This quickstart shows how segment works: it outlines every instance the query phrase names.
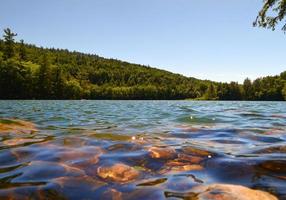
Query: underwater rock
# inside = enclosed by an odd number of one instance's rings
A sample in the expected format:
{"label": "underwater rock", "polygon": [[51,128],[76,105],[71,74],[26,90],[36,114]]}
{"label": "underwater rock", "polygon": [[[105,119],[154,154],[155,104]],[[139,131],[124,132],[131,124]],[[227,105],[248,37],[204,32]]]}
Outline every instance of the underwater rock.
{"label": "underwater rock", "polygon": [[58,141],[62,142],[60,144],[66,147],[82,147],[86,145],[87,141],[86,139],[77,137],[66,137],[61,140]]}
{"label": "underwater rock", "polygon": [[109,151],[110,152],[130,152],[138,150],[142,149],[141,148],[141,146],[133,143],[115,143],[117,144],[112,144],[105,149]]}
{"label": "underwater rock", "polygon": [[[202,130],[201,127],[193,125],[194,126],[188,125],[179,125],[181,126],[176,126],[184,132],[197,132],[201,130]],[[193,119],[193,117],[190,117],[190,119]]]}
{"label": "underwater rock", "polygon": [[122,193],[113,188],[109,188],[111,189],[106,190],[100,198],[101,199],[105,199],[118,200],[122,200]]}
{"label": "underwater rock", "polygon": [[62,177],[56,178],[52,180],[52,183],[54,183],[58,185],[62,188],[76,188],[85,187],[91,190],[97,189],[99,187],[105,185],[105,183],[98,180],[96,180],[88,176],[82,176],[78,177]]}
{"label": "underwater rock", "polygon": [[188,147],[185,147],[182,149],[184,153],[190,155],[203,157],[207,157],[212,155],[214,154],[206,150],[199,149],[195,147],[190,146],[186,146]]}
{"label": "underwater rock", "polygon": [[264,161],[264,162],[258,165],[258,167],[264,170],[265,170],[278,174],[283,174],[283,176],[286,172],[286,161],[282,160],[267,160],[269,161]]}
{"label": "underwater rock", "polygon": [[201,200],[212,200],[216,199],[221,200],[274,200],[278,200],[276,197],[271,194],[270,193],[258,190],[251,189],[243,186],[238,185],[222,184],[210,184],[212,185],[204,186],[197,186],[192,189],[191,192],[196,194],[196,199]]}
{"label": "underwater rock", "polygon": [[274,146],[258,150],[252,153],[270,154],[268,153],[286,153],[286,145],[281,145],[283,146]]}
{"label": "underwater rock", "polygon": [[171,167],[171,171],[177,171],[181,172],[186,171],[194,171],[201,170],[204,168],[200,165],[194,164],[185,164],[187,165],[175,166]]}
{"label": "underwater rock", "polygon": [[97,133],[91,132],[89,135],[89,136],[98,140],[102,140],[119,141],[128,141],[132,140],[132,137],[131,137],[127,135],[118,134],[112,133]]}
{"label": "underwater rock", "polygon": [[122,193],[122,199],[127,200],[161,200],[165,199],[162,192],[162,189],[159,189],[155,187],[150,187],[147,189],[148,188],[141,189],[143,188],[139,188],[126,192]]}
{"label": "underwater rock", "polygon": [[35,125],[34,123],[22,120],[14,119],[0,119],[0,133],[18,133],[16,134],[25,133],[27,134],[31,133],[39,131],[37,130]]}
{"label": "underwater rock", "polygon": [[13,181],[17,182],[18,181],[22,182],[25,181],[36,181],[38,182],[45,181],[63,176],[80,177],[85,175],[85,172],[81,170],[74,167],[69,166],[63,163],[50,162],[44,161],[32,161],[25,166],[21,168],[18,169],[21,175],[16,177]]}
{"label": "underwater rock", "polygon": [[[48,185],[47,183],[47,188],[51,188],[56,189],[57,192],[65,198],[43,198],[43,200],[53,199],[57,200],[60,199],[64,200],[69,199],[93,199],[95,198],[97,189],[107,184],[103,182],[92,178],[88,176],[81,176],[77,177],[63,176],[65,177],[60,177],[52,180]],[[47,196],[47,194],[46,190],[43,190],[41,196],[43,197]],[[39,198],[34,198],[37,199]]]}
{"label": "underwater rock", "polygon": [[274,129],[275,128],[268,130],[262,133],[265,135],[278,135],[286,133],[285,132],[285,130],[283,129],[278,129],[280,128]]}
{"label": "underwater rock", "polygon": [[194,164],[200,163],[203,159],[202,157],[194,156],[187,155],[182,153],[178,154],[178,160],[182,161],[186,161]]}
{"label": "underwater rock", "polygon": [[167,178],[157,178],[159,179],[147,180],[143,180],[145,181],[136,185],[138,186],[156,186],[164,183],[169,179]]}
{"label": "underwater rock", "polygon": [[[41,200],[45,200],[49,199],[46,194],[44,198],[41,194],[37,194],[38,192],[32,187],[26,186],[28,185],[26,182],[26,185],[23,184],[24,187],[20,187],[19,184],[13,187],[14,188],[9,188],[5,189],[1,188],[0,197],[1,200],[29,200],[34,199]],[[61,196],[54,193],[53,195],[53,199],[58,199],[63,200],[63,198],[57,198]],[[24,188],[30,188],[28,189],[24,190],[26,189]]]}
{"label": "underwater rock", "polygon": [[203,170],[203,167],[201,165],[195,164],[190,164],[178,162],[169,162],[171,163],[167,163],[165,168],[162,171],[161,169],[161,174],[163,174],[175,172],[179,172],[192,171],[196,171]]}
{"label": "underwater rock", "polygon": [[121,163],[118,163],[111,166],[102,166],[98,167],[97,172],[98,176],[104,179],[122,183],[131,181],[135,179],[139,176],[139,172],[132,167],[129,166]]}
{"label": "underwater rock", "polygon": [[281,119],[286,118],[286,115],[280,114],[274,114],[269,117],[278,118],[283,118]]}
{"label": "underwater rock", "polygon": [[84,146],[86,147],[78,148],[65,148],[57,154],[61,161],[65,161],[63,162],[70,161],[74,161],[86,159],[90,159],[94,164],[98,162],[98,157],[103,154],[104,151],[99,147],[95,146]]}
{"label": "underwater rock", "polygon": [[177,161],[170,161],[165,164],[165,165],[159,172],[159,174],[171,174],[179,172],[193,171],[197,171],[205,169],[200,165],[198,164],[191,164],[183,162]]}
{"label": "underwater rock", "polygon": [[19,138],[13,138],[15,139],[11,139],[3,141],[3,144],[9,146],[21,145],[27,143],[31,143],[40,142],[44,140],[42,139],[35,139]]}
{"label": "underwater rock", "polygon": [[149,153],[152,158],[161,159],[172,159],[176,157],[177,156],[176,153],[175,149],[170,148],[168,147],[162,148],[164,147],[158,148],[160,147],[152,147],[148,150],[149,152]]}

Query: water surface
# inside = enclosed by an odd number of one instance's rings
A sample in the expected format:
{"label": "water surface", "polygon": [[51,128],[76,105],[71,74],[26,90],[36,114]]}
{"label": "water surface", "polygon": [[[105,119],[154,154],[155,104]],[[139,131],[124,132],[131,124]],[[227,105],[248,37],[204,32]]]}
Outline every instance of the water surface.
{"label": "water surface", "polygon": [[[4,124],[15,123],[17,119],[27,121],[35,124],[35,130],[27,131],[0,131],[0,198],[25,199],[92,199],[168,199],[185,199],[190,198],[188,191],[195,186],[216,183],[238,184],[272,193],[281,199],[286,199],[286,102],[234,102],[182,101],[84,101],[0,101],[0,123]],[[104,176],[114,170],[111,166],[122,167],[115,164],[122,164],[131,168],[123,177]],[[153,152],[154,148],[171,150],[166,152]],[[106,168],[112,171],[107,173]]]}

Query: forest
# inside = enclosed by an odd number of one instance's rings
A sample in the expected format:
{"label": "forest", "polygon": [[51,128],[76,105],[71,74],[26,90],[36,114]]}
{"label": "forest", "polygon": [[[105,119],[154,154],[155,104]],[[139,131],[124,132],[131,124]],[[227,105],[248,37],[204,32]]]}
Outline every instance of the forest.
{"label": "forest", "polygon": [[269,76],[256,79],[252,81],[246,77],[242,85],[236,82],[226,83],[205,80],[201,80],[142,65],[130,63],[114,59],[107,59],[99,56],[61,49],[39,47],[29,44],[25,44],[23,40],[18,41],[14,40],[17,35],[8,28],[4,30],[3,38],[0,41],[0,99],[104,99],[133,100],[140,99],[144,100],[175,99],[220,100],[268,100],[279,101],[286,100],[286,71],[276,76]]}

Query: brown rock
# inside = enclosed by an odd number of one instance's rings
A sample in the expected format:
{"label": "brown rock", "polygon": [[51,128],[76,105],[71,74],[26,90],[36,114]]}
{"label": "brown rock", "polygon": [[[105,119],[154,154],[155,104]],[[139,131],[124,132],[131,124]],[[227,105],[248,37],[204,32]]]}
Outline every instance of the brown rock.
{"label": "brown rock", "polygon": [[171,174],[179,172],[192,171],[204,170],[202,169],[204,168],[200,165],[196,164],[190,164],[182,162],[176,161],[169,161],[171,162],[167,162],[164,168],[162,168],[159,172],[159,174]]}
{"label": "brown rock", "polygon": [[208,151],[200,149],[190,146],[186,147],[184,147],[183,150],[184,153],[189,154],[194,156],[198,156],[205,157],[212,155],[212,153]]}
{"label": "brown rock", "polygon": [[66,171],[68,173],[73,173],[78,174],[82,176],[85,175],[85,172],[82,170],[76,167],[70,166],[64,163],[59,163],[59,165],[63,167]]}
{"label": "brown rock", "polygon": [[116,163],[118,164],[113,164],[115,165],[105,167],[105,166],[98,167],[97,172],[98,176],[104,179],[122,183],[131,181],[135,179],[139,176],[139,172],[132,167],[129,166],[121,163]]}
{"label": "brown rock", "polygon": [[173,166],[171,169],[171,171],[181,171],[179,172],[184,171],[194,171],[201,170],[204,168],[200,165],[194,164],[187,164],[185,165],[177,166]]}
{"label": "brown rock", "polygon": [[164,183],[169,179],[165,178],[157,178],[159,179],[143,180],[145,181],[136,185],[138,186],[156,186]]}
{"label": "brown rock", "polygon": [[178,160],[183,161],[187,161],[193,164],[195,164],[200,163],[203,159],[202,157],[194,156],[192,156],[180,153],[179,155],[178,153]]}
{"label": "brown rock", "polygon": [[33,139],[17,138],[13,138],[15,139],[11,139],[3,141],[3,145],[4,144],[8,146],[10,146],[21,145],[27,143],[40,142],[44,140],[40,139]]}
{"label": "brown rock", "polygon": [[186,132],[196,132],[201,130],[201,128],[197,126],[183,125],[177,127]]}
{"label": "brown rock", "polygon": [[286,153],[286,145],[278,145],[280,146],[275,146],[269,147],[259,150],[252,152],[255,153],[260,153],[264,154],[275,153]]}
{"label": "brown rock", "polygon": [[177,161],[178,160],[174,160],[172,161],[168,161],[166,164],[166,166],[172,166],[170,167],[175,166],[182,166],[187,164],[188,163]]}
{"label": "brown rock", "polygon": [[122,193],[116,190],[116,189],[111,188],[109,189],[103,193],[103,197],[102,195],[101,199],[105,199],[118,200],[122,200]]}
{"label": "brown rock", "polygon": [[152,147],[148,150],[149,152],[149,153],[152,158],[161,159],[172,159],[176,157],[176,153],[175,149],[169,148],[168,147],[162,148],[156,147]]}
{"label": "brown rock", "polygon": [[62,151],[58,153],[58,155],[61,159],[59,160],[63,161],[67,161],[71,160],[74,161],[86,159],[90,160],[93,164],[96,164],[98,162],[98,158],[103,152],[103,151],[100,147],[94,146],[85,146],[87,147],[79,148],[66,148],[62,149]]}
{"label": "brown rock", "polygon": [[286,172],[286,165],[285,161],[279,160],[267,160],[269,161],[265,161],[257,166],[259,167],[257,168],[263,168],[261,169],[269,171],[279,174],[285,174]]}
{"label": "brown rock", "polygon": [[84,176],[76,177],[60,177],[52,180],[52,182],[57,184],[61,187],[78,188],[82,186],[87,185],[92,190],[94,190],[101,186],[103,186],[105,183],[98,180],[96,180],[88,176],[82,175]]}
{"label": "brown rock", "polygon": [[24,133],[32,133],[38,131],[35,126],[35,124],[27,121],[15,119],[0,119],[0,133],[18,133],[16,134]]}
{"label": "brown rock", "polygon": [[190,191],[197,194],[196,196],[198,200],[278,200],[277,198],[269,193],[262,191],[258,190],[254,190],[243,186],[238,185],[220,184],[211,184],[213,185],[203,186],[199,186],[195,187]]}

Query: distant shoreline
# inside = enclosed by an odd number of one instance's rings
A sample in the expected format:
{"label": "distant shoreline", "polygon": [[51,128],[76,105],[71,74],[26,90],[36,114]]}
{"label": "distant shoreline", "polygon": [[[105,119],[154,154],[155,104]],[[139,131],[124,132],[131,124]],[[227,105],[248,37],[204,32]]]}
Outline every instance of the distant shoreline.
{"label": "distant shoreline", "polygon": [[138,64],[134,64],[114,59],[107,59],[94,55],[77,52],[71,52],[67,50],[51,48],[44,48],[29,44],[25,44],[23,40],[17,42],[13,39],[17,35],[7,28],[4,34],[4,40],[0,40],[0,99],[64,99],[68,100],[75,99],[105,100],[182,100],[186,99],[197,100],[222,100],[279,101],[286,100],[286,71],[276,76],[269,76],[252,80],[246,78],[242,85],[235,82],[225,83],[206,80],[200,80],[192,77],[188,77],[151,67]]}

